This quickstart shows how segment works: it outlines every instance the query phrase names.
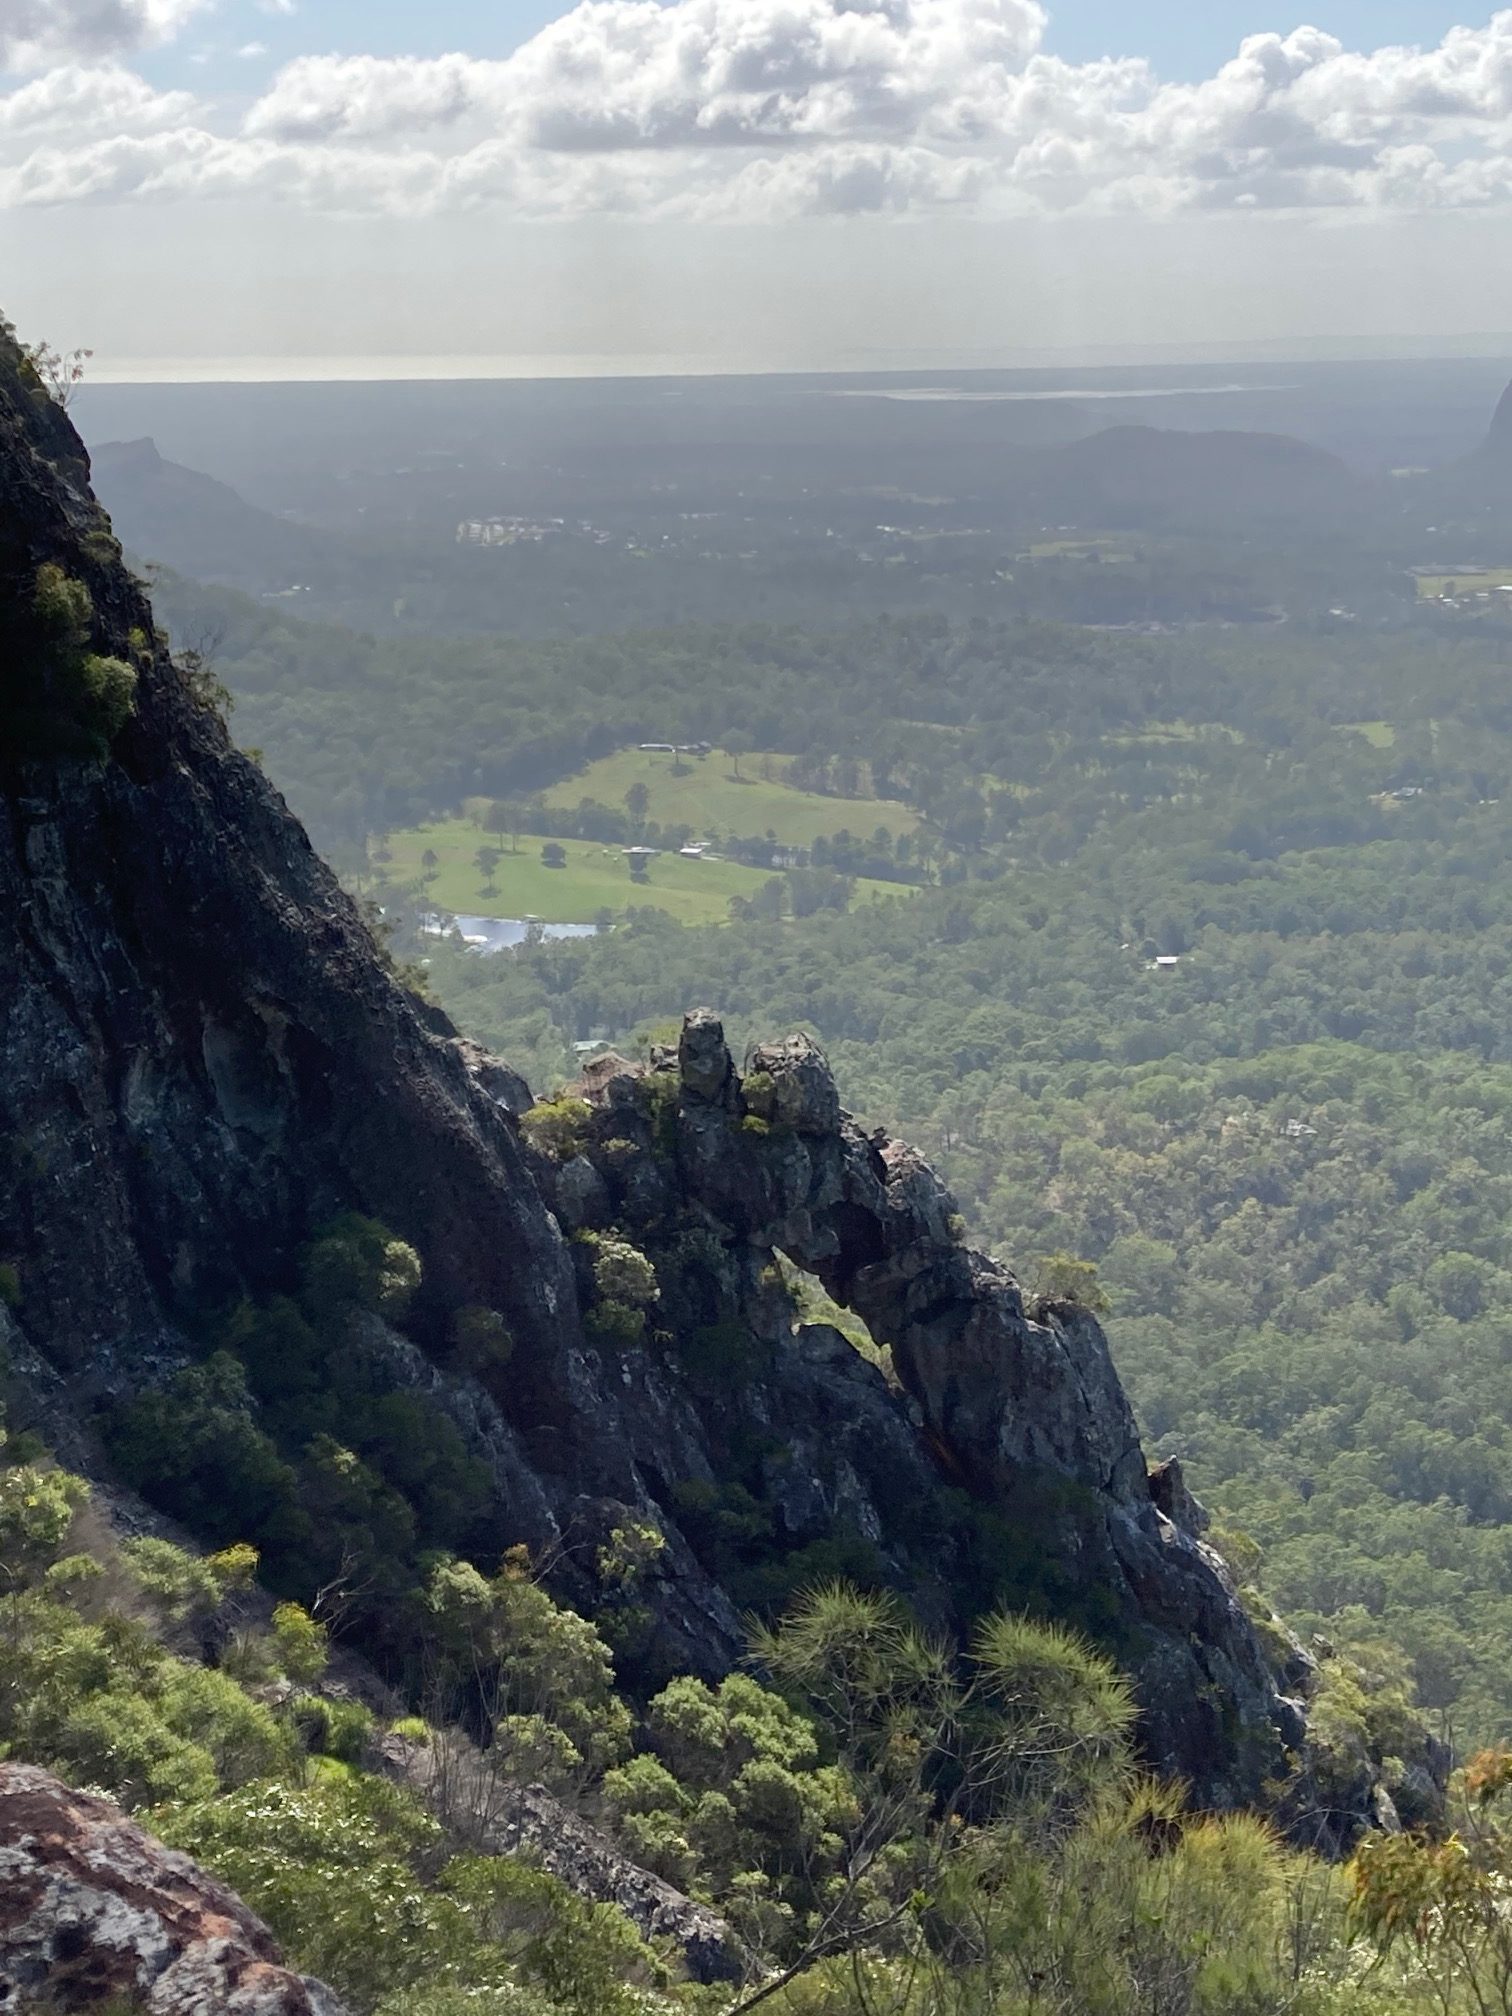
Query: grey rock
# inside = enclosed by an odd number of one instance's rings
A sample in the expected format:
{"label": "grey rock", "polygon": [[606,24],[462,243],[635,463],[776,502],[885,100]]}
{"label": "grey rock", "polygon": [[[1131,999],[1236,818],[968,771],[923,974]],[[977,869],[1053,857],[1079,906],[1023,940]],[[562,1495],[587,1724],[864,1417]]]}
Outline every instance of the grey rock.
{"label": "grey rock", "polygon": [[469,1039],[457,1038],[454,1044],[473,1082],[497,1106],[516,1118],[528,1110],[534,1102],[531,1090],[524,1078],[508,1064]]}
{"label": "grey rock", "polygon": [[684,1017],[677,1055],[677,1064],[684,1098],[708,1105],[729,1108],[733,1102],[735,1079],[734,1067],[725,1039],[722,1022],[712,1010],[697,1007]]}
{"label": "grey rock", "polygon": [[[838,1130],[841,1118],[840,1102],[832,1072],[820,1048],[801,1032],[779,1043],[759,1044],[750,1057],[746,1097],[751,1112],[773,1124],[788,1127],[802,1133],[831,1134]],[[749,1081],[758,1080],[759,1092]]]}
{"label": "grey rock", "polygon": [[566,1162],[555,1174],[554,1197],[558,1217],[569,1230],[604,1227],[610,1220],[611,1204],[608,1187],[589,1158],[577,1155]]}
{"label": "grey rock", "polygon": [[1179,1458],[1170,1457],[1152,1466],[1148,1474],[1150,1496],[1157,1509],[1177,1527],[1194,1539],[1199,1539],[1207,1532],[1210,1522],[1205,1509],[1188,1488]]}

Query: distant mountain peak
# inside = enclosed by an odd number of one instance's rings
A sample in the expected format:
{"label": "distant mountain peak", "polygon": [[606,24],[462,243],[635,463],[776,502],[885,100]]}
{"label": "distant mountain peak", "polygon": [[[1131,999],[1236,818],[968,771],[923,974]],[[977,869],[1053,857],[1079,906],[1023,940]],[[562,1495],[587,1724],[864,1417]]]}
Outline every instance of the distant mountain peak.
{"label": "distant mountain peak", "polygon": [[100,444],[93,452],[91,459],[97,469],[102,465],[122,474],[128,473],[141,477],[155,472],[163,466],[164,461],[153,437],[144,437],[130,441],[113,441]]}

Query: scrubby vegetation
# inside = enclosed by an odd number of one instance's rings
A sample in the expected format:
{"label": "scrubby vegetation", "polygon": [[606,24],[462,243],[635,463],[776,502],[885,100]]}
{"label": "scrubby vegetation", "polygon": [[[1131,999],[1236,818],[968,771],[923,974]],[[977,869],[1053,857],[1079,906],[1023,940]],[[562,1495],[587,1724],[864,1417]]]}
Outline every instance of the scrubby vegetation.
{"label": "scrubby vegetation", "polygon": [[22,756],[103,756],[133,710],[138,670],[121,658],[94,649],[94,608],[87,588],[50,561],[37,569],[28,594],[0,594],[0,707],[6,723],[5,747]]}
{"label": "scrubby vegetation", "polygon": [[[1130,1748],[1132,1704],[1116,1672],[1075,1635],[999,1613],[962,1649],[923,1634],[896,1601],[838,1585],[814,1588],[753,1640],[751,1669],[714,1686],[686,1677],[639,1703],[618,1692],[610,1649],[594,1625],[551,1601],[519,1548],[489,1577],[455,1558],[434,1563],[424,1593],[432,1716],[394,1715],[400,1746],[478,1759],[472,1795],[506,1808],[512,1788],[543,1781],[635,1856],[723,1916],[743,1978],[698,1988],[672,1946],[648,1944],[614,1908],[578,1897],[538,1867],[468,1846],[468,1811],[442,1770],[425,1796],[380,1767],[375,1717],[327,1674],[327,1634],[307,1612],[261,1598],[245,1544],[204,1559],[157,1538],[117,1541],[86,1490],[22,1440],[0,1454],[0,1746],[117,1796],[153,1829],[227,1880],[271,1923],[294,1963],[327,1979],[360,2016],[664,2016],[768,2008],[795,2016],[947,2016],[978,2010],[1002,2016],[1265,2016],[1503,2009],[1507,1759],[1499,1753],[1467,1768],[1461,1832],[1449,1838],[1371,1837],[1345,1873],[1286,1848],[1256,1819],[1199,1817],[1139,1773]],[[624,1532],[605,1553],[605,1582],[632,1586],[657,1536]],[[468,1705],[469,1735],[435,1712],[445,1697]]]}
{"label": "scrubby vegetation", "polygon": [[[322,1230],[300,1255],[297,1292],[260,1303],[244,1302],[204,1325],[201,1358],[117,1408],[105,1424],[111,1453],[125,1477],[211,1545],[247,1540],[260,1550],[267,1583],[283,1595],[305,1599],[328,1584],[348,1589],[370,1639],[397,1655],[413,1636],[412,1609],[433,1549],[465,1547],[491,1504],[487,1474],[417,1369],[424,1362],[397,1329],[421,1276],[415,1252],[373,1221],[348,1213]],[[454,1314],[452,1362],[457,1371],[483,1372],[508,1362],[508,1331],[495,1312],[468,1307]]]}

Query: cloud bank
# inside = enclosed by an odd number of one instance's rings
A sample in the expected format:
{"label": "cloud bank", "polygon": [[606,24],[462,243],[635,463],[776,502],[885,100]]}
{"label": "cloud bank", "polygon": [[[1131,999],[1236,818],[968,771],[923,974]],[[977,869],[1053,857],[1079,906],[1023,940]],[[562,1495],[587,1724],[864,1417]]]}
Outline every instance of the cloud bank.
{"label": "cloud bank", "polygon": [[4,0],[0,7],[0,72],[38,70],[54,64],[87,62],[129,53],[173,38],[210,0]]}
{"label": "cloud bank", "polygon": [[0,94],[0,204],[261,197],[323,210],[414,214],[495,205],[521,216],[638,215],[726,220],[960,209],[991,216],[1099,211],[1164,214],[1201,209],[1320,211],[1483,208],[1512,202],[1512,9],[1450,32],[1437,47],[1352,51],[1314,27],[1252,35],[1211,78],[1168,85],[1138,58],[1071,65],[1045,52],[1046,12],[1030,0],[582,0],[505,60],[307,55],[287,65],[240,115],[147,85],[120,60],[182,28],[202,0],[7,0],[0,64],[41,73]]}

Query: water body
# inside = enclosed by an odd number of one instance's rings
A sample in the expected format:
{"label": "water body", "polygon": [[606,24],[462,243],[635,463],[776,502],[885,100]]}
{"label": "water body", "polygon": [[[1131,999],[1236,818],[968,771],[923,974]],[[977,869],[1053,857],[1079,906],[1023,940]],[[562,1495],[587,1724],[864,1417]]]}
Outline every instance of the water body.
{"label": "water body", "polygon": [[967,402],[1014,403],[1049,401],[1102,401],[1278,393],[1295,389],[1287,384],[1236,383],[1182,384],[1143,387],[1070,385],[1058,388],[976,390],[953,386],[847,389],[832,390],[827,396],[858,399],[876,398],[909,403]]}
{"label": "water body", "polygon": [[596,935],[597,926],[591,924],[543,923],[538,920],[502,919],[478,916],[458,915],[454,922],[466,942],[477,952],[491,954],[513,948],[525,943],[532,930],[537,930],[546,940],[569,939]]}

